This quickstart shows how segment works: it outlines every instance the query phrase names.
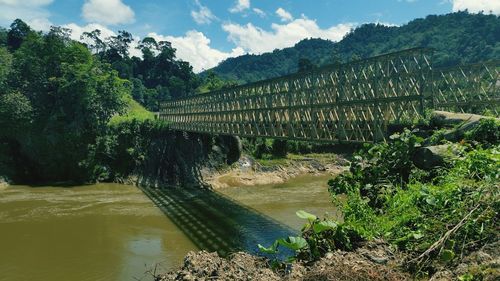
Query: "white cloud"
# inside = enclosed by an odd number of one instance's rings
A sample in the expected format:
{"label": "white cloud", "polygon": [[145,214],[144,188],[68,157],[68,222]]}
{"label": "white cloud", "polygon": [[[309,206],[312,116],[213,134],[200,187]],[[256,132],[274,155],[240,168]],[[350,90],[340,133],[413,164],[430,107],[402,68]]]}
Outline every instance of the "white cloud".
{"label": "white cloud", "polygon": [[90,32],[98,29],[102,32],[101,33],[100,39],[103,40],[109,37],[114,36],[117,34],[115,32],[100,24],[95,23],[84,25],[86,26],[80,26],[74,23],[70,23],[70,24],[63,25],[62,27],[71,29],[72,31],[70,38],[77,41],[82,41],[80,38],[83,33],[86,32]]}
{"label": "white cloud", "polygon": [[40,6],[45,6],[52,3],[54,1],[52,0],[0,0],[0,4],[3,4],[11,6],[26,6],[30,7],[35,6],[39,7]]}
{"label": "white cloud", "polygon": [[492,13],[500,16],[500,0],[451,0],[453,5],[453,11],[460,11],[468,9],[469,12],[480,12],[482,11],[486,13]]}
{"label": "white cloud", "polygon": [[288,12],[282,8],[281,7],[276,10],[276,14],[280,17],[281,21],[284,22],[292,21],[294,19],[292,15]]}
{"label": "white cloud", "polygon": [[250,0],[237,0],[237,1],[233,7],[228,10],[232,13],[237,13],[241,12],[250,8],[251,4],[250,5]]}
{"label": "white cloud", "polygon": [[215,49],[210,46],[211,41],[201,32],[194,30],[186,32],[185,36],[178,37],[168,36],[164,36],[154,33],[147,35],[154,38],[158,41],[166,41],[171,42],[173,47],[177,49],[177,57],[188,62],[193,66],[193,70],[197,73],[215,66],[223,60],[232,57],[243,55],[245,51],[241,48],[236,48],[229,52],[225,52]]}
{"label": "white cloud", "polygon": [[[201,32],[194,30],[192,30],[187,32],[184,36],[177,37],[160,35],[156,33],[150,33],[146,36],[154,38],[158,41],[166,41],[171,42],[173,47],[177,49],[176,56],[181,59],[188,62],[193,66],[193,70],[197,72],[214,67],[223,60],[228,58],[242,55],[246,52],[241,48],[236,48],[229,52],[225,52],[215,49],[210,46],[211,41]],[[116,33],[110,29],[100,24],[92,23],[84,26],[80,26],[74,23],[71,23],[63,26],[72,30],[71,37],[73,40],[82,41],[80,38],[84,32],[91,32],[98,28],[101,32],[100,40],[103,40],[109,37],[117,35]],[[141,38],[134,37],[134,43],[130,46],[129,51],[131,56],[141,57],[142,55],[141,51],[136,49],[137,45]],[[91,42],[83,42],[87,43]]]}
{"label": "white cloud", "polygon": [[198,11],[191,11],[191,15],[195,22],[199,24],[210,24],[213,20],[217,19],[216,17],[211,11],[208,7],[202,5],[199,1],[200,0],[196,0],[195,2],[199,9]]}
{"label": "white cloud", "polygon": [[0,0],[0,25],[6,26],[12,23],[14,19],[20,18],[27,22],[30,26],[36,30],[41,30],[45,31],[49,30],[51,23],[49,19],[50,15],[49,11],[45,7],[53,2],[53,0],[26,0],[22,1],[18,0]]}
{"label": "white cloud", "polygon": [[268,31],[255,26],[251,23],[244,25],[229,23],[222,26],[224,31],[228,32],[228,39],[248,52],[258,54],[292,46],[301,40],[307,38],[319,38],[328,39],[334,41],[338,41],[356,25],[349,23],[339,24],[326,29],[320,28],[315,21],[302,16],[302,18],[294,20],[286,24],[272,24],[272,30]]}
{"label": "white cloud", "polygon": [[87,0],[82,8],[82,15],[85,20],[89,22],[97,22],[97,23],[114,25],[131,23],[135,21],[135,14],[133,10],[128,6],[124,4],[121,0]]}
{"label": "white cloud", "polygon": [[46,18],[35,18],[31,20],[29,20],[27,21],[28,25],[33,29],[39,31],[49,31],[51,26],[53,26],[53,23],[49,20]]}
{"label": "white cloud", "polygon": [[[74,23],[70,23],[62,26],[62,27],[71,29],[72,30],[70,38],[77,41],[84,43],[92,43],[81,39],[81,35],[85,32],[91,32],[97,29],[101,31],[100,39],[104,41],[108,38],[117,35],[114,31],[101,24],[93,23],[82,26]],[[141,38],[137,37],[138,36],[133,36],[134,42],[131,43],[129,47],[129,52],[130,56],[142,57],[141,51],[136,48]]]}
{"label": "white cloud", "polygon": [[265,17],[266,15],[266,13],[262,10],[258,8],[253,8],[253,11],[258,15],[261,17]]}

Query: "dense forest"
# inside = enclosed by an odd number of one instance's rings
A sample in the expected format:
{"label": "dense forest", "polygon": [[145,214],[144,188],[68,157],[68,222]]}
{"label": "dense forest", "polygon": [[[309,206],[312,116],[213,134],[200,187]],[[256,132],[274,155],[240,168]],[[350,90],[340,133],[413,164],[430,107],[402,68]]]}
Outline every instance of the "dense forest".
{"label": "dense forest", "polygon": [[415,47],[430,47],[435,49],[433,60],[434,66],[447,66],[462,63],[468,63],[500,58],[500,17],[494,15],[472,14],[465,12],[458,12],[445,15],[431,15],[423,19],[417,19],[401,26],[387,26],[376,24],[365,24],[353,30],[340,41],[336,42],[320,39],[307,39],[297,43],[294,47],[278,50],[260,55],[247,55],[228,59],[210,71],[228,80],[235,80],[241,83],[250,82],[271,78],[297,72],[301,61],[309,61],[316,66],[335,63],[346,62],[354,59],[365,58],[377,55]]}
{"label": "dense forest", "polygon": [[[156,110],[161,100],[183,96],[193,92],[198,85],[198,80],[188,63],[175,59],[175,49],[167,42],[157,42],[150,38],[143,39],[139,45],[144,58],[130,57],[128,52],[132,37],[129,32],[121,31],[116,35],[101,41],[98,30],[82,35],[82,43],[70,39],[70,30],[53,26],[50,31],[45,33],[34,31],[23,20],[15,20],[8,30],[0,29],[0,174],[18,182],[92,181],[111,176],[109,163],[113,160],[123,166],[135,161],[139,156],[134,145],[142,142],[141,138],[148,138],[148,133],[162,125],[148,121],[140,123],[126,118],[116,119],[120,114],[125,115],[132,109],[141,113],[149,113],[135,101],[132,97],[152,110]],[[142,130],[141,134],[132,134],[133,130]],[[120,139],[120,135],[134,136]]]}

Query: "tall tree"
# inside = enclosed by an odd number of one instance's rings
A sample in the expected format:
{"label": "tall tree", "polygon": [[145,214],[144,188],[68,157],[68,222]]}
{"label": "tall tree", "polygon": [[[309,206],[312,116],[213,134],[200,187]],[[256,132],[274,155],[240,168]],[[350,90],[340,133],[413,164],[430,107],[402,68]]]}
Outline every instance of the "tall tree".
{"label": "tall tree", "polygon": [[305,58],[300,58],[298,62],[298,71],[299,73],[304,72],[310,71],[316,68],[316,64],[315,66],[310,60]]}
{"label": "tall tree", "polygon": [[94,54],[103,54],[106,50],[107,46],[105,42],[101,38],[101,30],[97,29],[94,30],[90,32],[83,32],[80,38]]}
{"label": "tall tree", "polygon": [[7,43],[10,49],[13,50],[17,50],[21,45],[30,32],[33,32],[29,26],[29,25],[20,19],[16,19],[10,26],[10,29],[7,36]]}

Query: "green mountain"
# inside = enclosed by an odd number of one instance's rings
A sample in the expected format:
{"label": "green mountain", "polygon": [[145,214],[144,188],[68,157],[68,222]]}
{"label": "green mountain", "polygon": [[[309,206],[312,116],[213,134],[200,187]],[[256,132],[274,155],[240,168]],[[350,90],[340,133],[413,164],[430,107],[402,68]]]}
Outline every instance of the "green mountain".
{"label": "green mountain", "polygon": [[461,63],[470,63],[493,59],[500,59],[500,17],[495,15],[473,14],[466,12],[458,12],[445,15],[431,15],[423,19],[417,19],[401,26],[386,26],[375,24],[364,24],[348,33],[341,41],[336,42],[320,39],[306,39],[289,48],[278,50],[260,55],[248,55],[227,59],[211,70],[224,79],[235,80],[241,83],[251,82],[298,72],[299,61],[309,60],[313,65],[319,66],[332,63],[345,62],[354,59],[364,58],[415,47],[430,47],[436,50],[433,57],[433,66],[446,66]]}

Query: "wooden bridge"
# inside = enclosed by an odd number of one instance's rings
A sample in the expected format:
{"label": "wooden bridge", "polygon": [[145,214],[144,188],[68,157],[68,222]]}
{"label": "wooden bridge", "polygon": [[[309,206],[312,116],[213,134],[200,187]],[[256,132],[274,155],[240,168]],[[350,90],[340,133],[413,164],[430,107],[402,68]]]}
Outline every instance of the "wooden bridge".
{"label": "wooden bridge", "polygon": [[447,68],[433,69],[431,64],[432,50],[423,48],[416,48],[340,65],[325,66],[310,72],[290,75],[163,103],[160,110],[160,118],[170,123],[173,129],[193,132],[251,137],[281,138],[295,140],[330,142],[367,142],[382,141],[386,139],[388,125],[409,122],[423,115],[426,109],[434,109],[480,113],[487,109],[497,116],[500,109],[500,60],[470,65],[463,65]]}

